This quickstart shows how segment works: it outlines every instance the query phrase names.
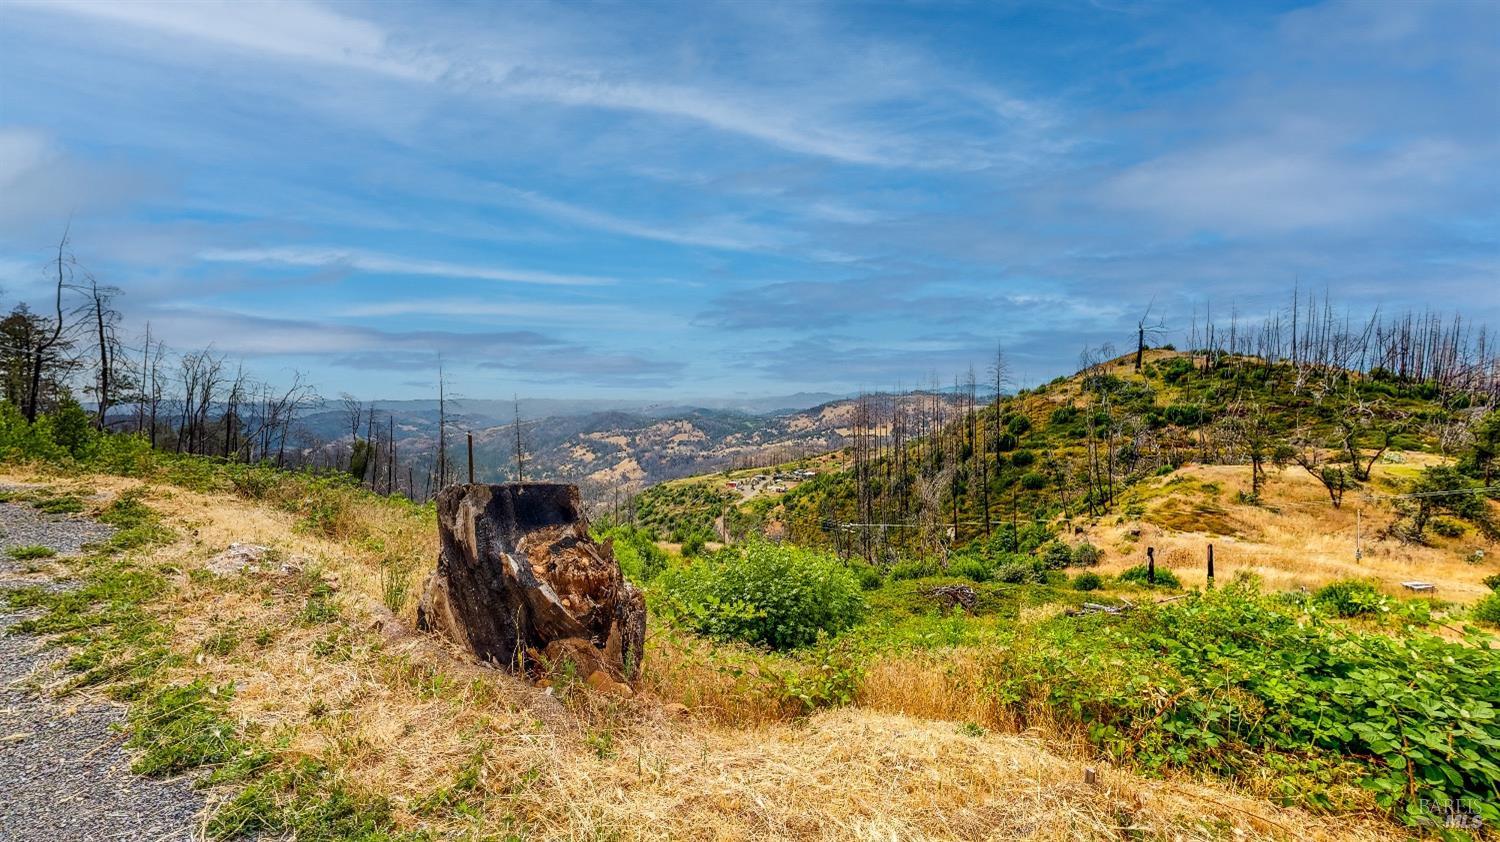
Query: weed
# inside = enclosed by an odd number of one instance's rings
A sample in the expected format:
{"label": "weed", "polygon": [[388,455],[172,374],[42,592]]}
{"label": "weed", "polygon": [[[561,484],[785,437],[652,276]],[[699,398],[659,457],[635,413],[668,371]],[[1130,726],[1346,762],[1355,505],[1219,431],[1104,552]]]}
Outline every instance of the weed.
{"label": "weed", "polygon": [[400,556],[390,556],[383,560],[380,569],[382,602],[394,614],[400,614],[409,600],[411,589],[411,578],[417,564],[411,559]]}
{"label": "weed", "polygon": [[201,651],[207,655],[221,657],[231,654],[238,648],[240,641],[236,629],[231,628],[216,632],[205,639],[200,646]]}
{"label": "weed", "polygon": [[463,810],[469,797],[479,791],[483,776],[485,748],[481,747],[457,773],[451,785],[439,788],[417,802],[412,808],[414,812],[420,815],[432,815]]}
{"label": "weed", "polygon": [[5,551],[10,558],[18,561],[51,558],[57,556],[57,551],[50,547],[39,545],[25,545],[21,546],[12,546]]}
{"label": "weed", "polygon": [[301,625],[310,626],[326,624],[338,620],[340,616],[336,592],[316,571],[304,572],[304,580],[307,584],[307,594],[303,607],[298,615],[298,621]]}
{"label": "weed", "polygon": [[606,728],[605,730],[591,731],[585,738],[585,744],[591,749],[598,759],[603,760],[613,759],[617,754],[614,733]]}

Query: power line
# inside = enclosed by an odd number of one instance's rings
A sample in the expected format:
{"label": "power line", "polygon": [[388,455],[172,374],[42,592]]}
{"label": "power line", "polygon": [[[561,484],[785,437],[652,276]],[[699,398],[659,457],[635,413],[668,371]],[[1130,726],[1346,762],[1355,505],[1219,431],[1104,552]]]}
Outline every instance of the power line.
{"label": "power line", "polygon": [[1494,487],[1478,487],[1474,488],[1448,489],[1402,494],[1373,494],[1367,493],[1361,496],[1368,500],[1425,498],[1466,494],[1479,494],[1500,496],[1500,488]]}

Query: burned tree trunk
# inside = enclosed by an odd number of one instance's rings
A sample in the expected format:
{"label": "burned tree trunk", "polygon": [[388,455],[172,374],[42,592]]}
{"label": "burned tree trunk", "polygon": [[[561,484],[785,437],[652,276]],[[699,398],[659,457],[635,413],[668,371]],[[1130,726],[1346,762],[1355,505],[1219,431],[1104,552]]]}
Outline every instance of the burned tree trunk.
{"label": "burned tree trunk", "polygon": [[571,660],[582,678],[601,670],[614,681],[633,680],[639,672],[645,628],[645,603],[640,591],[624,579],[608,542],[597,544],[589,536],[576,485],[531,482],[493,485],[471,484],[448,487],[437,496],[441,550],[437,569],[427,582],[418,612],[418,628],[439,632],[481,660],[518,671],[531,668],[539,657],[554,664]]}

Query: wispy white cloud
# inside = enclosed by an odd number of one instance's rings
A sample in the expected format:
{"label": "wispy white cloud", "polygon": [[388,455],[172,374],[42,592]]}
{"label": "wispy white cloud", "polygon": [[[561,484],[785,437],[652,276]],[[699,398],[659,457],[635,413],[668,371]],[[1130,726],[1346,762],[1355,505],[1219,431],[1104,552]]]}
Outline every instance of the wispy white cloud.
{"label": "wispy white cloud", "polygon": [[461,318],[515,318],[537,323],[575,323],[582,321],[616,324],[642,318],[649,312],[625,306],[602,304],[583,304],[547,301],[496,301],[487,299],[444,297],[440,298],[403,299],[361,304],[339,310],[335,315],[345,318],[358,318],[412,316],[431,316]]}
{"label": "wispy white cloud", "polygon": [[23,7],[50,13],[64,13],[166,33],[177,37],[194,39],[264,56],[320,63],[416,81],[436,81],[447,68],[446,61],[412,54],[401,55],[391,48],[389,35],[379,25],[300,0],[197,0],[189,3],[164,0],[132,0],[128,2],[97,2],[93,0],[15,0],[11,9]]}
{"label": "wispy white cloud", "polygon": [[301,246],[246,249],[212,249],[201,252],[198,257],[205,261],[239,263],[261,263],[313,267],[342,267],[372,273],[454,278],[543,285],[572,286],[603,285],[616,283],[613,278],[592,275],[566,274],[491,265],[471,265],[443,261],[423,260],[352,249]]}
{"label": "wispy white cloud", "polygon": [[564,201],[535,192],[490,182],[485,187],[490,196],[504,203],[522,207],[555,219],[599,230],[632,237],[682,245],[741,251],[760,251],[783,245],[787,239],[783,233],[770,228],[731,218],[726,218],[676,227],[646,223],[581,205]]}
{"label": "wispy white cloud", "polygon": [[[507,42],[481,50],[440,32],[404,27],[399,36],[381,23],[303,1],[178,3],[159,0],[113,3],[84,0],[22,0],[13,7],[136,27],[276,61],[312,62],[409,82],[436,85],[453,92],[535,100],[557,105],[618,111],[688,121],[795,153],[851,164],[890,167],[973,169],[1032,157],[1047,144],[1038,144],[1037,134],[1057,122],[1049,108],[978,81],[958,77],[894,45],[848,45],[825,33],[806,37],[801,53],[834,64],[833,54],[845,53],[851,76],[815,86],[805,85],[791,98],[782,89],[700,75],[689,82],[675,80],[640,62],[633,67],[586,54],[532,56],[519,44]],[[871,121],[864,110],[892,105],[895,97],[923,101],[921,122],[942,110],[992,121],[990,139],[928,138],[893,120]],[[787,44],[766,44],[768,50],[789,49]]]}

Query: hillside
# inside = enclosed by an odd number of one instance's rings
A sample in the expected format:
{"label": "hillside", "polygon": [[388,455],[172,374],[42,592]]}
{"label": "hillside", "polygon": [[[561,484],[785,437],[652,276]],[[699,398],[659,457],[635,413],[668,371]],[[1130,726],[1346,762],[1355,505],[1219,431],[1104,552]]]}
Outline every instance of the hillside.
{"label": "hillside", "polygon": [[[907,560],[990,552],[996,540],[1013,551],[1033,532],[1036,548],[1051,534],[1095,544],[1104,551],[1104,570],[1115,572],[1144,562],[1147,547],[1188,582],[1204,581],[1208,543],[1214,543],[1219,576],[1254,572],[1272,589],[1312,588],[1339,578],[1373,577],[1394,594],[1404,581],[1430,581],[1445,598],[1468,602],[1489,592],[1481,583],[1500,559],[1500,502],[1495,495],[1473,494],[1481,513],[1465,521],[1433,505],[1438,527],[1410,535],[1415,502],[1405,498],[1429,467],[1458,464],[1486,409],[1443,397],[1427,386],[1357,378],[1339,391],[1323,385],[1300,392],[1286,388],[1298,375],[1245,361],[1205,373],[1200,359],[1172,351],[1150,351],[1139,375],[1129,355],[968,413],[950,413],[937,435],[897,443],[892,431],[912,418],[874,412],[871,428],[850,430],[870,455],[862,466],[851,448],[817,462],[818,475],[736,489],[761,468],[687,479],[647,491],[639,500],[639,522],[662,539],[721,539],[727,522],[740,535],[759,533],[864,556],[887,566]],[[1337,471],[1341,506],[1333,506],[1324,471]],[[803,459],[764,470],[789,474],[815,462]]]}

